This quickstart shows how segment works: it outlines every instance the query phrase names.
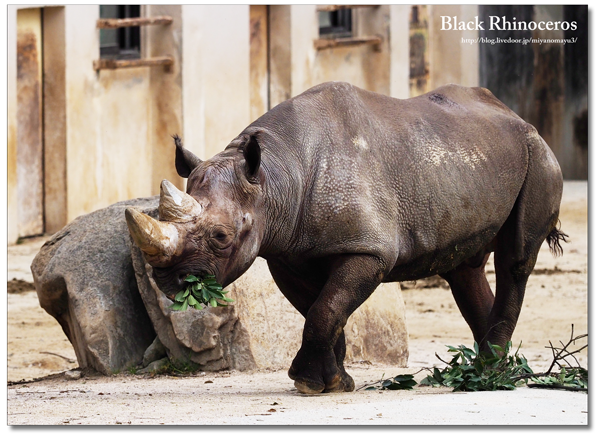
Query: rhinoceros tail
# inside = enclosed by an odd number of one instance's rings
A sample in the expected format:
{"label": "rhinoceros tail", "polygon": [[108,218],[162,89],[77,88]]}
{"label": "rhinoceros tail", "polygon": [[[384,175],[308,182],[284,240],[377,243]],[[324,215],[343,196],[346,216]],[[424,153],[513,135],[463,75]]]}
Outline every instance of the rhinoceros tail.
{"label": "rhinoceros tail", "polygon": [[548,244],[551,252],[554,257],[561,256],[563,255],[563,249],[561,246],[560,241],[569,242],[567,239],[568,235],[563,232],[556,227],[554,227],[546,238]]}

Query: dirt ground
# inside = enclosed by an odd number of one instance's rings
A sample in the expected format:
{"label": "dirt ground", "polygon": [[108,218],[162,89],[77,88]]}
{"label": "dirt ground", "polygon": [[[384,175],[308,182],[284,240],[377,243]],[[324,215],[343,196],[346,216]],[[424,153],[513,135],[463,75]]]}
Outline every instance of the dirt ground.
{"label": "dirt ground", "polygon": [[[387,419],[375,408],[370,418],[356,411],[357,405],[378,405],[384,400],[395,401],[441,393],[454,406],[456,402],[446,390],[420,388],[410,393],[364,392],[306,397],[296,392],[284,369],[247,373],[231,371],[213,373],[203,372],[190,376],[169,376],[117,375],[109,377],[90,375],[71,381],[63,372],[77,368],[75,353],[57,322],[39,307],[29,268],[31,261],[47,237],[26,240],[8,248],[7,374],[8,388],[8,424],[153,424],[186,423],[220,424],[303,423],[297,414],[308,408],[320,408],[325,423],[346,424],[359,423],[370,424],[401,423],[398,417]],[[556,346],[569,341],[572,324],[576,335],[588,332],[588,277],[587,182],[566,182],[561,214],[562,230],[569,235],[570,244],[563,244],[564,256],[554,259],[546,245],[542,248],[533,274],[530,278],[523,308],[513,339],[515,345],[522,343],[521,351],[535,371],[547,370],[552,358],[549,342]],[[472,345],[472,337],[454,302],[450,291],[442,281],[430,280],[403,284],[409,339],[409,371],[443,364],[434,356],[448,357],[445,345]],[[408,370],[364,363],[348,363],[349,373],[354,376],[357,387],[377,380],[384,374],[389,377]],[[210,403],[192,409],[188,400],[190,395],[202,399],[210,395]],[[495,285],[492,259],[487,266],[488,278],[493,290]],[[581,365],[587,368],[587,349],[577,356]],[[445,423],[442,417],[437,423]]]}

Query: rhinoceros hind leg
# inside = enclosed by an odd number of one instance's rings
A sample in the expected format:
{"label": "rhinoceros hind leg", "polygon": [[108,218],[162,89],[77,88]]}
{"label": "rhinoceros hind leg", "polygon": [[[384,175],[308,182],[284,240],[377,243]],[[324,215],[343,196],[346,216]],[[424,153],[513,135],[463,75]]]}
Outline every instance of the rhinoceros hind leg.
{"label": "rhinoceros hind leg", "polygon": [[516,248],[515,237],[511,238],[513,230],[510,223],[500,231],[498,239],[499,243],[494,258],[496,277],[496,290],[494,304],[490,312],[486,336],[486,350],[487,342],[504,347],[505,343],[510,341],[519,317],[523,302],[528,279],[536,264],[537,256],[546,235],[541,233],[529,236]]}
{"label": "rhinoceros hind leg", "polygon": [[498,233],[494,259],[496,275],[496,290],[494,304],[490,313],[487,338],[491,343],[502,346],[511,339],[521,310],[528,278],[535,266],[539,250],[546,239],[551,235],[549,243],[556,237],[555,228],[557,224],[562,194],[563,183],[561,170],[545,142],[537,135],[530,136],[528,145],[530,154],[527,175],[510,215]]}

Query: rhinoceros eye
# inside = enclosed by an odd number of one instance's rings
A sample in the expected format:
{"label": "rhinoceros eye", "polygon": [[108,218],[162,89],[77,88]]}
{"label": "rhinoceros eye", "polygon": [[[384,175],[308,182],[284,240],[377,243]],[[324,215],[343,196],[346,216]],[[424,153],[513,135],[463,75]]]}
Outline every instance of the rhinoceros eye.
{"label": "rhinoceros eye", "polygon": [[216,226],[211,233],[211,239],[213,243],[217,248],[221,249],[225,249],[231,245],[232,241],[231,233],[224,227],[220,226]]}

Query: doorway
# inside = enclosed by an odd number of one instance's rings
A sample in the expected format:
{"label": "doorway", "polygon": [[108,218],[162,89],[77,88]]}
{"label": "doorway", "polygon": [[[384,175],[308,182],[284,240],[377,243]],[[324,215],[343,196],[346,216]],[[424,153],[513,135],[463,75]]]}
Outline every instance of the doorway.
{"label": "doorway", "polygon": [[17,180],[18,214],[19,219],[18,230],[19,237],[23,237],[42,234],[44,230],[43,161],[43,110],[42,77],[42,18],[41,8],[17,10]]}
{"label": "doorway", "polygon": [[67,224],[66,186],[66,108],[65,73],[65,32],[64,7],[20,8],[17,12],[17,79],[16,180],[17,190],[18,237],[27,237],[56,232]]}
{"label": "doorway", "polygon": [[269,35],[268,29],[269,23],[269,6],[265,5],[250,5],[250,73],[251,121],[255,120],[269,110],[269,51],[268,47],[269,43],[268,39]]}

